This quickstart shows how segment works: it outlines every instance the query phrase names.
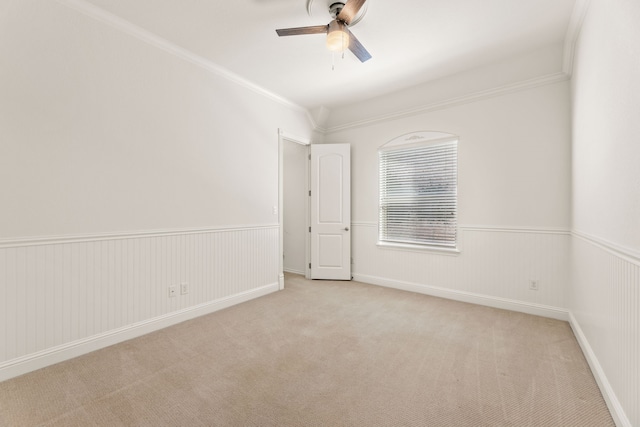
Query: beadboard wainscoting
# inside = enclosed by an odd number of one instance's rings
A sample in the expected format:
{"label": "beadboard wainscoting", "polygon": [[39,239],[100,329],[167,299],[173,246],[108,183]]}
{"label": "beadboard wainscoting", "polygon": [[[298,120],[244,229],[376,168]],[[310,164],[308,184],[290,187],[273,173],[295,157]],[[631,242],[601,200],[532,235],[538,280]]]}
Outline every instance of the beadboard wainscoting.
{"label": "beadboard wainscoting", "polygon": [[574,232],[572,242],[573,271],[572,276],[572,284],[568,297],[571,314],[571,324],[617,425],[628,427],[640,425],[640,258],[635,253],[579,232]]}
{"label": "beadboard wainscoting", "polygon": [[[50,239],[31,239],[0,242],[0,344],[0,381],[198,316],[279,290],[278,253],[278,225],[234,228],[150,232]],[[176,296],[169,297],[169,286],[177,286]],[[181,294],[182,283],[188,284],[188,294]]]}
{"label": "beadboard wainscoting", "polygon": [[[377,246],[378,229],[376,223],[352,222],[353,238],[353,278],[362,282],[396,288],[468,302],[502,308],[564,320],[568,320],[564,293],[569,280],[569,255],[570,231],[521,228],[474,227],[468,226],[459,227],[459,254]],[[530,289],[530,280],[537,280],[538,291]]]}

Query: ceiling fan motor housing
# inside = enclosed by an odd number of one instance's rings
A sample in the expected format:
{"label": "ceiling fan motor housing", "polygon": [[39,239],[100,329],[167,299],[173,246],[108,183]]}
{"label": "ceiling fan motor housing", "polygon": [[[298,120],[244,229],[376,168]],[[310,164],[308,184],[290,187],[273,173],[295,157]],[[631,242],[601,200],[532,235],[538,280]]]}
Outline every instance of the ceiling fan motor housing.
{"label": "ceiling fan motor housing", "polygon": [[332,18],[336,19],[339,14],[343,8],[344,8],[345,4],[344,2],[333,2],[329,7],[329,11]]}

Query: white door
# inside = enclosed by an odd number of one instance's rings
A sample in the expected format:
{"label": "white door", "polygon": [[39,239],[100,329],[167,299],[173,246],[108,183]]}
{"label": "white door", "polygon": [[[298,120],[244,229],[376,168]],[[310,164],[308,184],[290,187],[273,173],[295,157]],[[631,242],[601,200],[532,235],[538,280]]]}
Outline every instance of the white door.
{"label": "white door", "polygon": [[311,279],[351,280],[351,270],[350,265],[351,249],[350,186],[350,144],[320,144],[311,146]]}

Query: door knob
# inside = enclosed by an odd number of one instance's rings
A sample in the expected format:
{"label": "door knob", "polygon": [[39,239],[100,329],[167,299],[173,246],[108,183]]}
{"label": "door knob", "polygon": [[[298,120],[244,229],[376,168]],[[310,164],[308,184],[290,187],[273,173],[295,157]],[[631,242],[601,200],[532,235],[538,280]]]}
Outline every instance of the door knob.
{"label": "door knob", "polygon": [[345,231],[349,231],[349,227],[345,227],[344,230]]}

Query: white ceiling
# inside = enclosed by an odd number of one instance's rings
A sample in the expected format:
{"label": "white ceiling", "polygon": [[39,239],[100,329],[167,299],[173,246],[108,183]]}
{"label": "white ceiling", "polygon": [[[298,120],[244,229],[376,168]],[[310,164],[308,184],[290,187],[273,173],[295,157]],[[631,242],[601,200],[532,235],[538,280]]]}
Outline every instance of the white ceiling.
{"label": "white ceiling", "polygon": [[86,0],[93,4],[225,68],[243,78],[308,109],[324,106],[330,109],[419,84],[451,74],[486,65],[521,53],[564,42],[575,0],[368,0],[366,16],[350,29],[373,56],[367,63],[361,63],[348,51],[343,58],[336,54],[335,67],[332,71],[332,54],[326,49],[324,35],[278,37],[274,29],[327,24],[331,19],[327,10],[331,0],[313,0],[310,17],[307,11],[307,0]]}

